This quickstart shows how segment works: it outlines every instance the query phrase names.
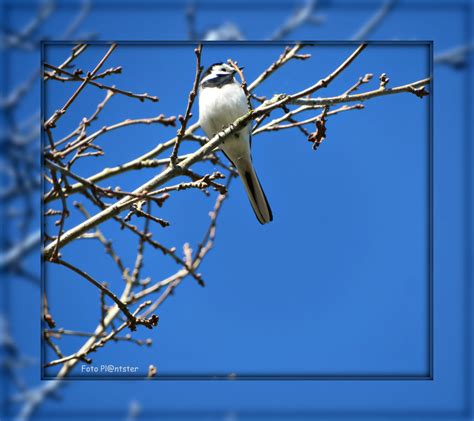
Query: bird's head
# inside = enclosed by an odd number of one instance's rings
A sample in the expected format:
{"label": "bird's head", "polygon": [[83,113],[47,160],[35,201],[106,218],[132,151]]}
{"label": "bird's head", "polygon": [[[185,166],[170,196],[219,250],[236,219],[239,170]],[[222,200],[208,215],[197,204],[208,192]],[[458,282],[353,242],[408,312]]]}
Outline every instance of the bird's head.
{"label": "bird's head", "polygon": [[226,63],[215,63],[210,66],[207,69],[203,74],[201,81],[201,87],[210,86],[221,86],[227,83],[231,83],[235,80],[233,78],[237,70],[232,66]]}

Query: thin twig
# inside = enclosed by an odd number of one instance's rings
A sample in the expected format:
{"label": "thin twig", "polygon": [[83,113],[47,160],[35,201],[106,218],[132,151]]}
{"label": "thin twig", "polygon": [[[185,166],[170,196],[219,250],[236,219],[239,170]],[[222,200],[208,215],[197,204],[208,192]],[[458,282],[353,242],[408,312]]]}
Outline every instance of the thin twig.
{"label": "thin twig", "polygon": [[[62,70],[67,67],[71,65],[71,64],[81,53],[85,51],[88,46],[88,44],[82,43],[84,44],[79,44],[73,47],[72,50],[71,54],[62,64],[58,66],[58,69]],[[44,78],[44,80],[47,80],[58,73],[55,69],[53,72],[49,73],[45,73]]]}
{"label": "thin twig", "polygon": [[[126,304],[120,300],[120,298],[107,288],[104,284],[99,282],[82,270],[78,268],[70,263],[60,259],[56,259],[55,263],[62,265],[73,271],[85,279],[96,287],[102,292],[108,296],[114,301],[117,306],[124,314],[127,317],[130,330],[135,331],[137,325],[141,324],[150,329],[157,325],[158,319],[156,315],[154,315],[149,319],[138,318],[133,315],[129,310]],[[105,325],[105,323],[102,319],[101,324]]]}
{"label": "thin twig", "polygon": [[[76,90],[73,94],[66,102],[61,109],[57,110],[44,124],[45,129],[50,129],[54,127],[63,114],[64,115],[67,110],[87,84],[90,80],[90,78],[94,76],[102,66],[117,46],[117,44],[112,44],[108,51],[92,71],[93,72],[88,73],[86,77],[82,79],[82,83]],[[63,72],[65,71],[56,67],[54,70]],[[43,65],[47,67],[49,65],[45,64]]]}
{"label": "thin twig", "polygon": [[368,37],[383,20],[389,13],[393,8],[396,2],[395,0],[388,0],[383,2],[380,8],[376,12],[351,38],[351,40],[356,41],[367,40]]}
{"label": "thin twig", "polygon": [[377,97],[382,96],[406,92],[421,97],[428,95],[428,92],[423,88],[431,82],[431,78],[426,78],[424,79],[393,88],[381,88],[363,93],[351,95],[342,95],[334,97],[320,98],[298,98],[292,99],[288,102],[292,104],[302,105],[321,106],[332,105],[351,102],[360,102]]}
{"label": "thin twig", "polygon": [[[130,91],[126,91],[118,88],[113,85],[111,86],[100,83],[94,80],[95,73],[90,76],[83,77],[77,74],[75,74],[47,63],[44,63],[44,67],[52,69],[58,72],[58,73],[62,73],[68,76],[73,80],[78,81],[82,81],[83,83],[92,85],[100,89],[113,91],[115,93],[124,95],[133,98],[137,99],[143,102],[147,100],[154,102],[159,102],[159,97],[150,95],[148,93],[138,94],[134,93]],[[69,79],[57,79],[60,81],[69,81]]]}
{"label": "thin twig", "polygon": [[174,116],[166,117],[162,114],[161,114],[156,117],[149,118],[127,119],[118,123],[109,126],[105,126],[88,136],[79,140],[59,151],[55,152],[53,156],[59,158],[63,158],[70,153],[79,148],[91,143],[93,141],[99,136],[114,130],[132,125],[143,124],[149,125],[152,124],[162,124],[166,126],[174,126],[176,118]]}
{"label": "thin twig", "polygon": [[186,110],[184,116],[179,116],[179,120],[181,125],[178,131],[176,139],[170,158],[170,165],[175,167],[179,149],[180,143],[185,135],[188,122],[192,115],[191,112],[194,101],[197,94],[201,74],[203,69],[201,65],[202,44],[198,44],[197,48],[194,50],[196,57],[196,65],[195,76],[192,88],[189,94],[188,99]]}

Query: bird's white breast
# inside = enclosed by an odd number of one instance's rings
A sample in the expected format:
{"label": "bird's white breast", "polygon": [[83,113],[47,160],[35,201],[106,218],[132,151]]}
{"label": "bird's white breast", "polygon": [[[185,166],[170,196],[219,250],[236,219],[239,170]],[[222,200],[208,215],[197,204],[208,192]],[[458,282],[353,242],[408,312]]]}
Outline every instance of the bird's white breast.
{"label": "bird's white breast", "polygon": [[[200,123],[209,138],[248,112],[248,106],[246,97],[239,83],[230,83],[220,87],[206,87],[200,92],[199,103]],[[248,125],[238,132],[238,137],[232,136],[224,141],[221,147],[233,160],[238,158],[243,154],[249,153],[249,127]]]}
{"label": "bird's white breast", "polygon": [[206,87],[200,94],[199,102],[200,122],[205,132],[210,136],[216,133],[226,127],[240,117],[244,115],[248,112],[248,107],[245,95],[240,85],[236,83],[229,83],[220,88],[214,87]]}

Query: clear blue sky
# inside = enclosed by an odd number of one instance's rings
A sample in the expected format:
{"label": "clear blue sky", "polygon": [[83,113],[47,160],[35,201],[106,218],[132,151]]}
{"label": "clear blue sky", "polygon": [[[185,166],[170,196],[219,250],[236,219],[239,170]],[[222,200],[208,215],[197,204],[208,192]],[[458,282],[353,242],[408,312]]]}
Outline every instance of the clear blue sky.
{"label": "clear blue sky", "polygon": [[[364,110],[344,113],[328,119],[328,137],[316,153],[297,130],[256,136],[253,145],[253,160],[274,212],[274,223],[263,227],[256,222],[239,181],[235,182],[219,221],[217,244],[201,268],[207,286],[203,290],[188,278],[160,311],[160,327],[151,332],[139,331],[137,337],[153,337],[152,348],[138,348],[131,344],[113,343],[93,356],[94,364],[112,363],[138,365],[143,373],[151,363],[163,374],[218,373],[423,376],[429,372],[428,301],[428,143],[429,99],[406,94],[370,100]],[[436,68],[435,143],[435,381],[391,382],[189,382],[137,383],[123,382],[76,382],[61,390],[65,400],[45,404],[44,411],[73,409],[125,412],[128,402],[135,397],[145,410],[252,410],[363,411],[449,411],[464,405],[464,332],[462,300],[464,289],[465,135],[463,93],[466,83],[464,72],[441,66]],[[194,74],[193,46],[127,46],[119,46],[105,67],[123,65],[123,73],[108,80],[125,89],[159,95],[160,103],[143,103],[115,96],[101,117],[96,128],[125,119],[183,113]],[[170,7],[109,8],[103,3],[84,21],[84,32],[97,32],[99,40],[182,39],[186,28],[182,9]],[[462,43],[465,37],[463,9],[455,6],[434,9],[399,6],[372,35],[372,39],[434,40],[437,52]],[[322,95],[335,95],[344,91],[366,72],[376,76],[368,88],[377,86],[377,76],[387,72],[392,87],[429,76],[427,47],[420,44],[409,46],[370,46]],[[89,330],[98,322],[98,296],[90,286],[61,269],[48,272],[51,305],[60,326]],[[135,126],[103,136],[99,142],[106,152],[106,158],[84,160],[77,167],[83,175],[94,174],[98,169],[130,160],[174,135],[176,129],[157,126]],[[304,88],[333,70],[356,47],[347,45],[309,47],[310,61],[292,63],[256,91],[265,96]],[[171,221],[172,227],[154,229],[165,244],[179,246],[186,240],[195,245],[200,239],[212,200],[197,192],[184,192],[170,199],[159,215]],[[270,34],[293,8],[283,3],[273,7],[263,4],[250,13],[237,8],[215,9],[208,4],[197,14],[200,31],[224,20],[235,22],[247,39],[260,39]],[[290,39],[344,39],[350,37],[378,5],[356,8],[347,3],[321,9],[328,19],[322,27],[305,26],[292,33]],[[242,64],[250,81],[281,53],[282,46],[204,46],[203,65],[232,58]],[[89,242],[64,247],[64,258],[77,263],[86,259],[90,273],[120,290],[121,281],[99,245]],[[23,348],[38,349],[37,319],[23,309],[37,307],[38,297],[32,286],[19,282],[10,289],[12,297],[25,297],[21,306],[11,305],[12,324],[21,323],[34,334],[17,336]],[[78,120],[92,111],[105,94],[89,86],[58,126],[57,137],[74,127]],[[113,239],[128,265],[132,265],[136,247],[131,238],[109,223],[103,229]],[[143,275],[163,277],[175,267],[148,248]],[[48,115],[65,102],[74,87],[55,83],[47,93]],[[154,170],[131,173],[103,184],[132,189],[150,178]],[[104,46],[90,47],[76,64],[84,70],[92,68],[106,50]],[[47,48],[47,61],[59,65],[68,54],[69,46]],[[55,13],[47,32],[54,35],[72,10]],[[13,18],[23,23],[29,11],[14,8]],[[15,64],[34,62],[24,54],[16,54]],[[38,369],[27,373],[32,384],[38,377]],[[37,97],[24,107],[35,109]],[[101,392],[101,405],[91,404]],[[68,224],[80,221],[74,214]],[[77,344],[70,342],[70,353]]]}

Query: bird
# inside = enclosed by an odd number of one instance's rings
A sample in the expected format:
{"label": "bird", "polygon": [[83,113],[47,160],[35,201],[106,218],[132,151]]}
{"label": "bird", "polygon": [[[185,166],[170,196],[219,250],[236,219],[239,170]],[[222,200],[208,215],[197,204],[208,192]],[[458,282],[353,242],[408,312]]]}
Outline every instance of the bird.
{"label": "bird", "polygon": [[[236,68],[226,63],[214,63],[203,73],[199,86],[199,123],[209,139],[223,129],[227,127],[237,119],[247,114],[249,110],[249,106],[245,92],[241,85],[234,77],[237,72]],[[272,211],[253,166],[251,154],[251,127],[250,123],[241,129],[225,137],[220,147],[229,160],[236,169],[241,179],[254,212],[258,221],[262,224],[270,223],[273,219]]]}

